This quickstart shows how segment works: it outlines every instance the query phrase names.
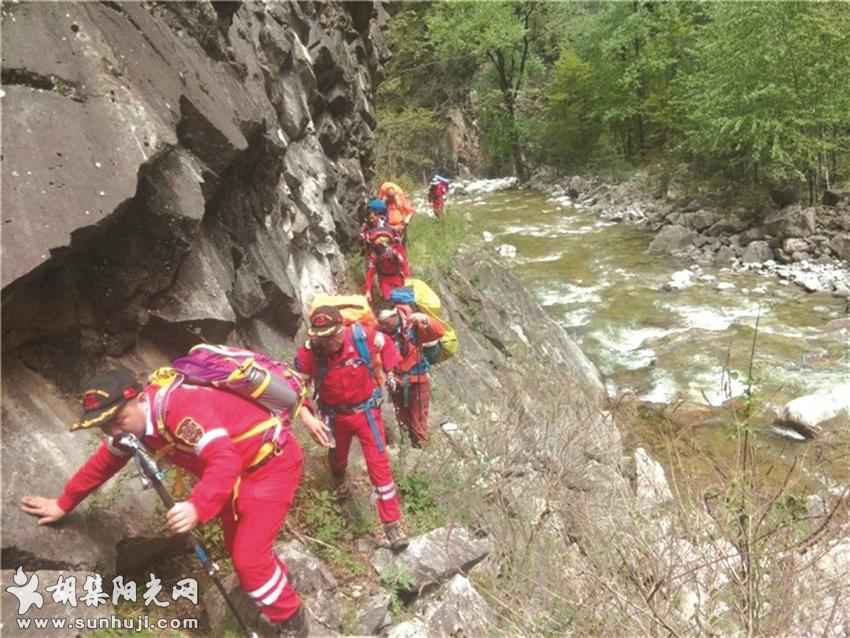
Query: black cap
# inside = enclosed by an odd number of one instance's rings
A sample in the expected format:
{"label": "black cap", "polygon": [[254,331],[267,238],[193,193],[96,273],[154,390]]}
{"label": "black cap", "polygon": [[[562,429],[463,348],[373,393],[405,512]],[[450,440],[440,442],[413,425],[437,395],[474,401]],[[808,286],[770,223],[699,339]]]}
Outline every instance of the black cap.
{"label": "black cap", "polygon": [[120,367],[95,375],[86,382],[82,401],[83,411],[80,421],[72,424],[71,431],[99,426],[107,422],[131,399],[137,396],[141,390],[141,386],[138,382],[134,373],[125,367]]}

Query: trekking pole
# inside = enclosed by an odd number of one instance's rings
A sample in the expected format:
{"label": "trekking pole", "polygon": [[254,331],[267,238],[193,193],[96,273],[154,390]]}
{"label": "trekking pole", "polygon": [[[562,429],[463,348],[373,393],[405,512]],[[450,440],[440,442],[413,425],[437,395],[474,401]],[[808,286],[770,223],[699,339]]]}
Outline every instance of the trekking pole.
{"label": "trekking pole", "polygon": [[[423,382],[421,378],[417,385],[417,410],[419,414],[419,418],[418,420],[419,426],[424,432],[427,437],[427,424],[423,422],[424,411],[422,403],[422,393],[421,386]],[[418,343],[417,347],[418,353],[418,358],[417,363],[421,365],[424,361],[424,349],[422,345]],[[427,375],[427,371],[422,374],[422,376]],[[419,442],[419,447],[422,447],[422,442]]]}
{"label": "trekking pole", "polygon": [[[149,483],[155,490],[167,509],[171,509],[175,502],[162,482],[164,474],[159,468],[155,460],[141,442],[133,434],[123,433],[116,437],[115,443],[131,450],[139,468]],[[196,556],[201,563],[223,597],[245,636],[249,638],[258,638],[258,634],[249,630],[227,593],[223,584],[217,575],[219,568],[217,564],[212,561],[206,548],[192,531],[189,535]]]}

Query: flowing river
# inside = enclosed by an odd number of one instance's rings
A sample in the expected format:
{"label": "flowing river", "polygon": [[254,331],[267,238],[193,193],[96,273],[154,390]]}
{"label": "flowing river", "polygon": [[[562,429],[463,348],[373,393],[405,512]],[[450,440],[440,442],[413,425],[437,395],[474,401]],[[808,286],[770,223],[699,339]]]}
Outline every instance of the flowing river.
{"label": "flowing river", "polygon": [[[612,397],[629,390],[645,401],[668,403],[682,398],[718,406],[728,398],[742,395],[747,387],[752,363],[753,391],[763,408],[777,408],[796,397],[850,380],[850,348],[847,330],[828,323],[846,317],[845,301],[826,294],[810,294],[779,279],[721,268],[705,267],[691,271],[691,277],[674,274],[688,267],[675,258],[649,254],[647,248],[654,235],[639,227],[600,220],[597,213],[564,205],[538,192],[504,191],[456,199],[485,247],[505,254],[505,260],[555,320],[559,321],[602,372]],[[780,453],[792,445],[765,428],[761,443]],[[683,289],[665,290],[665,284],[678,278],[686,283]],[[721,447],[729,433],[715,432],[702,435],[715,438]],[[753,357],[753,342],[757,320],[758,330]],[[847,474],[836,467],[833,476]]]}

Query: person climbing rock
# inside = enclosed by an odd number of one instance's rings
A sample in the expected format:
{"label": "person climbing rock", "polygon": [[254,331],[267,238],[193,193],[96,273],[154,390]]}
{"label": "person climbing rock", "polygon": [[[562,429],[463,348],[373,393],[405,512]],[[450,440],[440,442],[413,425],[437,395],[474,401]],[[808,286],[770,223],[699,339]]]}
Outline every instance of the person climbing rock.
{"label": "person climbing rock", "polygon": [[[352,438],[357,437],[365,459],[370,480],[374,490],[378,514],[391,549],[401,550],[409,544],[401,529],[400,501],[391,468],[380,408],[381,390],[386,374],[398,365],[399,355],[393,342],[376,329],[357,323],[346,325],[340,310],[333,306],[319,306],[311,313],[308,340],[296,353],[295,369],[313,383],[319,410],[333,431],[336,446],[329,451],[329,463],[338,498],[344,500],[351,494],[346,474]],[[312,411],[313,405],[303,408]]]}
{"label": "person climbing rock", "polygon": [[450,181],[446,178],[435,174],[430,183],[428,193],[428,199],[432,206],[433,213],[437,219],[442,219],[444,211],[445,199],[447,195]]}
{"label": "person climbing rock", "polygon": [[408,433],[411,443],[415,447],[423,447],[428,442],[428,420],[431,391],[429,354],[440,348],[439,340],[445,332],[444,326],[437,320],[422,312],[413,312],[407,305],[399,305],[394,308],[381,310],[378,316],[381,330],[395,342],[401,356],[401,360],[394,370],[394,381],[389,389],[394,406],[397,419],[402,430]]}
{"label": "person climbing rock", "polygon": [[388,300],[393,289],[404,285],[405,279],[411,277],[411,272],[405,248],[395,232],[388,228],[369,231],[367,238],[367,270],[365,278],[365,295],[371,302],[373,285],[376,274],[378,285],[383,299]]}
{"label": "person climbing rock", "polygon": [[[306,636],[309,630],[304,607],[290,580],[285,563],[272,549],[303,476],[303,451],[289,429],[289,416],[275,414],[251,400],[214,387],[179,384],[163,395],[163,387],[155,382],[142,387],[128,368],[120,367],[96,375],[86,382],[81,420],[71,426],[72,431],[98,427],[107,437],[78,472],[68,482],[59,498],[24,496],[20,508],[38,518],[39,526],[59,521],[123,467],[132,455],[114,440],[123,433],[133,434],[143,445],[199,478],[187,499],[175,503],[165,516],[171,533],[182,534],[219,516],[226,546],[241,586],[259,610],[275,626],[280,636]],[[326,446],[331,443],[321,421],[310,414],[301,416],[316,441]]]}

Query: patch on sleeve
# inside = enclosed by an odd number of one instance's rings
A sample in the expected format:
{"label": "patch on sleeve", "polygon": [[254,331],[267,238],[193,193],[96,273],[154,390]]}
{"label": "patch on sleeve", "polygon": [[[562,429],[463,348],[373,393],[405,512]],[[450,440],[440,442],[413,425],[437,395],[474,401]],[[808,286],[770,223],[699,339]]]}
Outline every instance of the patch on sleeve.
{"label": "patch on sleeve", "polygon": [[201,439],[205,433],[203,427],[191,417],[185,417],[180,421],[175,430],[175,437],[181,442],[194,447]]}

